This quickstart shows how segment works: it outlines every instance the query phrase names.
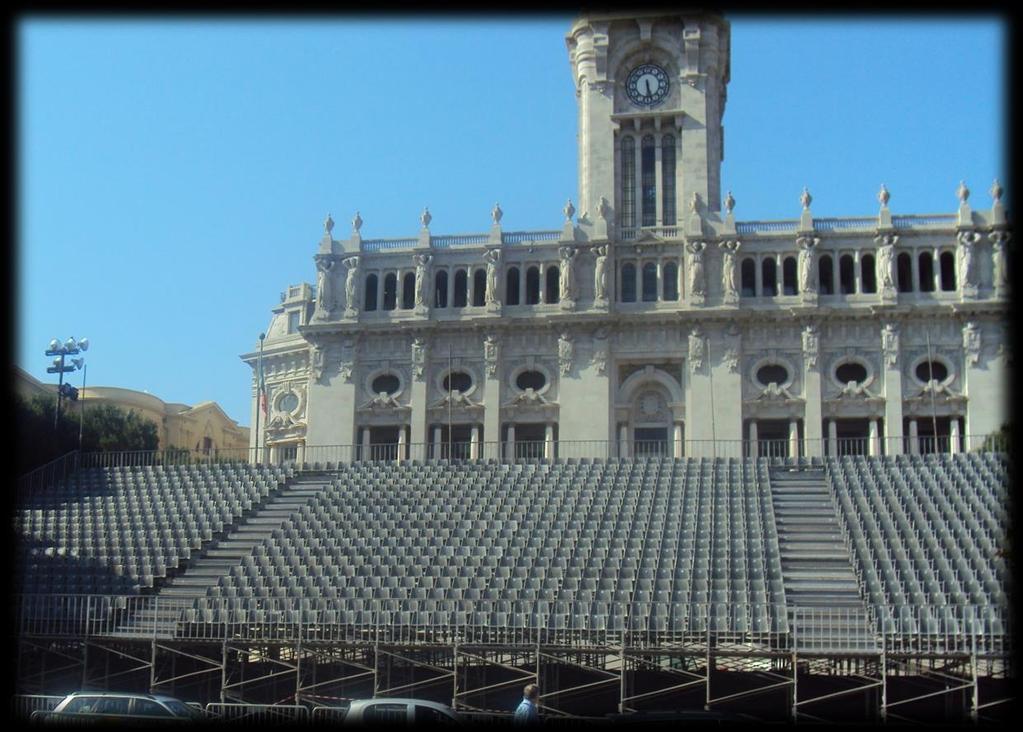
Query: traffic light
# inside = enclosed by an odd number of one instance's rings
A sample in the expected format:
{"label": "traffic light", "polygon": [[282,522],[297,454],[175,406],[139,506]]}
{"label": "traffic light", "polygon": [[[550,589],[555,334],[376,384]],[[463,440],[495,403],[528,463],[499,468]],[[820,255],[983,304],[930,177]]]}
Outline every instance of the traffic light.
{"label": "traffic light", "polygon": [[65,383],[60,386],[60,392],[62,396],[73,401],[76,401],[78,397],[78,389],[70,384]]}

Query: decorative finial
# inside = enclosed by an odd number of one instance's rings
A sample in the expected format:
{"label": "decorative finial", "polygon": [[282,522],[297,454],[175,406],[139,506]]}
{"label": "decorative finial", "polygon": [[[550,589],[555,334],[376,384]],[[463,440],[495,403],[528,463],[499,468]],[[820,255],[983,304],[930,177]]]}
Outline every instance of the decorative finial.
{"label": "decorative finial", "polygon": [[491,213],[493,221],[495,225],[499,224],[503,215],[503,212],[500,207],[499,203],[495,203],[494,207]]}
{"label": "decorative finial", "polygon": [[735,200],[732,195],[731,191],[728,191],[727,195],[724,202],[725,208],[727,213],[732,213],[735,204]]}
{"label": "decorative finial", "polygon": [[890,194],[888,190],[883,183],[878,194],[878,199],[881,204],[881,208],[887,208],[890,198]]}
{"label": "decorative finial", "polygon": [[360,231],[363,221],[361,218],[359,211],[357,211],[352,221],[353,231],[357,233]]}
{"label": "decorative finial", "polygon": [[800,197],[800,201],[802,205],[804,210],[808,210],[812,201],[812,197],[807,187],[804,186]]}
{"label": "decorative finial", "polygon": [[428,207],[425,207],[420,219],[423,228],[428,228],[430,221],[431,223],[432,217],[429,212]]}
{"label": "decorative finial", "polygon": [[334,222],[329,212],[324,222],[324,230],[329,236],[334,226]]}
{"label": "decorative finial", "polygon": [[961,203],[965,204],[970,194],[970,192],[964,181],[961,181],[957,190],[957,195]]}
{"label": "decorative finial", "polygon": [[992,198],[995,203],[999,203],[1003,193],[1003,190],[999,183],[997,179],[995,179],[991,188],[989,192]]}
{"label": "decorative finial", "polygon": [[563,212],[567,221],[571,221],[572,218],[575,212],[575,208],[570,198],[563,209]]}

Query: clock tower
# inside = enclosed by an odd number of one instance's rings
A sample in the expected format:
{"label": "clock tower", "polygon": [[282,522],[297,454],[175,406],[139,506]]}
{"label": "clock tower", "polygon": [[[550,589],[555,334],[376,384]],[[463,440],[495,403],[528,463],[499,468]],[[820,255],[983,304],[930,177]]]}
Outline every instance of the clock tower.
{"label": "clock tower", "polygon": [[603,238],[600,221],[608,221],[607,237],[643,228],[681,226],[695,198],[701,215],[720,210],[720,168],[723,157],[723,116],[729,72],[729,24],[718,15],[699,13],[666,14],[662,13],[630,14],[591,14],[578,19],[566,38],[578,101],[579,185],[580,224],[596,238]]}

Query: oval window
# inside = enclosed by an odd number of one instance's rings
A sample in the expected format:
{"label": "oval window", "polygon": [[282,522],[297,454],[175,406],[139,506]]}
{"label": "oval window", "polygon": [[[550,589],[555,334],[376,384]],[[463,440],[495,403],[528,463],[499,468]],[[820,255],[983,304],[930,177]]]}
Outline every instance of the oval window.
{"label": "oval window", "polygon": [[299,401],[298,397],[294,392],[289,392],[280,399],[279,406],[279,410],[286,412],[293,412],[298,407]]}
{"label": "oval window", "polygon": [[453,372],[445,377],[443,381],[443,389],[446,391],[452,391],[456,390],[464,394],[472,387],[472,380],[469,374],[464,372]]}
{"label": "oval window", "polygon": [[515,382],[517,387],[524,391],[529,388],[538,391],[546,385],[546,378],[543,373],[536,371],[524,371],[518,375]]}
{"label": "oval window", "polygon": [[786,383],[789,377],[788,370],[783,366],[779,364],[770,364],[761,367],[756,373],[756,377],[760,383],[766,385],[771,383],[775,383],[780,385]]}
{"label": "oval window", "polygon": [[926,383],[932,380],[943,381],[948,377],[948,371],[944,364],[938,361],[933,360],[921,362],[917,367],[915,372],[918,379],[922,382]]}
{"label": "oval window", "polygon": [[850,382],[861,384],[865,382],[868,376],[866,368],[862,364],[854,362],[847,362],[838,366],[835,372],[835,376],[838,382],[844,385]]}
{"label": "oval window", "polygon": [[395,394],[400,388],[400,382],[397,376],[390,374],[385,374],[375,378],[372,383],[372,389],[374,394],[378,394],[382,392],[391,395]]}

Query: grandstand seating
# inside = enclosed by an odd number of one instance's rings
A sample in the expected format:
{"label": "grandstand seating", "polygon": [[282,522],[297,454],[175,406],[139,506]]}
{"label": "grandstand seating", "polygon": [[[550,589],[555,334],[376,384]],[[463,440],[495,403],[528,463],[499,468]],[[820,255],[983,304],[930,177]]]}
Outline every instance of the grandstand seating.
{"label": "grandstand seating", "polygon": [[[786,632],[786,597],[767,459],[677,459],[652,458],[534,462],[456,461],[341,464],[324,477],[324,484],[217,580],[184,616],[187,620],[207,622],[261,622],[272,600],[297,600],[288,616],[307,622],[367,623],[378,610],[400,625],[450,625],[469,622],[492,627],[702,632],[707,621],[716,632]],[[888,630],[917,631],[945,628],[959,616],[940,608],[979,607],[982,622],[995,622],[985,608],[1006,608],[1007,567],[996,551],[1007,530],[1007,467],[1004,455],[971,455],[825,458],[824,466],[863,598]],[[206,549],[212,539],[283,488],[293,470],[238,465],[101,469],[84,471],[58,491],[39,496],[17,513],[22,593],[127,592],[111,577],[128,576],[132,593],[151,587],[166,570]],[[920,619],[905,608],[938,606],[937,617]],[[92,561],[95,572],[81,572]]]}
{"label": "grandstand seating", "polygon": [[18,565],[23,591],[38,593],[134,593],[153,586],[156,579],[189,558],[226,526],[237,522],[243,514],[279,488],[290,474],[284,469],[234,464],[83,469],[64,484],[31,496],[31,504],[20,509],[15,517],[16,529],[20,535]]}
{"label": "grandstand seating", "polygon": [[[835,495],[863,592],[870,604],[879,610],[884,626],[906,632],[955,631],[955,608],[979,607],[985,623],[995,623],[991,609],[1008,610],[1006,593],[1007,569],[998,549],[1008,529],[1008,491],[1007,464],[1004,455],[986,454],[904,456],[889,458],[850,456],[826,459]],[[931,617],[930,610],[919,620],[910,608],[937,608],[938,617]]]}

